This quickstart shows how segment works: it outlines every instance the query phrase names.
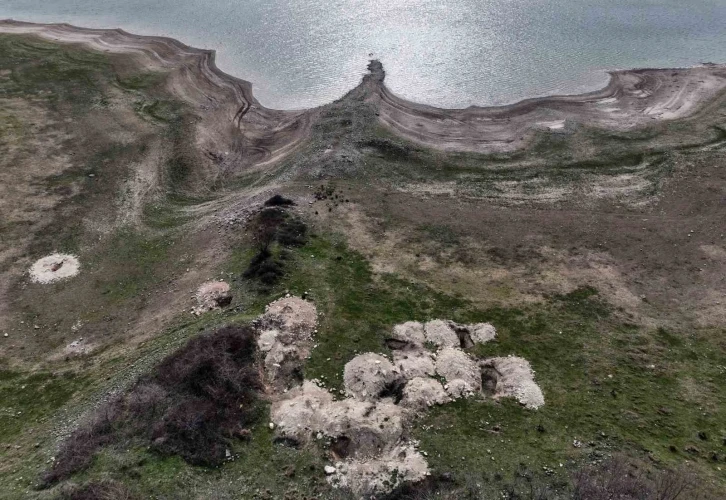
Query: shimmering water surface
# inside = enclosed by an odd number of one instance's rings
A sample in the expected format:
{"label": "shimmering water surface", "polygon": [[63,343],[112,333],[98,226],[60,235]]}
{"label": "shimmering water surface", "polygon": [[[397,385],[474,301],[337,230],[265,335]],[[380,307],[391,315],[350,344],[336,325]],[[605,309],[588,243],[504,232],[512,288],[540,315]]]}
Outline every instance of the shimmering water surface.
{"label": "shimmering water surface", "polygon": [[358,83],[370,54],[384,62],[390,88],[402,97],[443,107],[500,104],[553,93],[576,93],[601,87],[607,80],[606,69],[689,66],[705,61],[726,62],[726,0],[251,0],[0,0],[0,18],[45,22],[64,22],[87,27],[120,27],[135,33],[174,37],[190,45],[218,50],[218,65],[225,71],[253,82],[257,98],[267,106],[281,108],[309,107],[335,100]]}

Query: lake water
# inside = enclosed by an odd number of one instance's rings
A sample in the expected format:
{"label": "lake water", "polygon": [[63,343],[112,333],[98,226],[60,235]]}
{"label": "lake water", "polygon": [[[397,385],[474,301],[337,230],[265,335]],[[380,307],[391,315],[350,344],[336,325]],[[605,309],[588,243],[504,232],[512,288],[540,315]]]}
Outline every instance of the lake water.
{"label": "lake water", "polygon": [[170,36],[193,46],[215,49],[220,69],[253,82],[256,96],[266,106],[289,109],[314,106],[335,100],[358,83],[371,53],[386,65],[388,86],[402,97],[443,107],[502,104],[536,96],[558,93],[576,93],[601,87],[607,80],[606,69],[687,66],[706,61],[726,62],[726,0],[216,0],[0,0],[0,18],[45,22],[64,22],[87,27],[121,27],[133,33]]}

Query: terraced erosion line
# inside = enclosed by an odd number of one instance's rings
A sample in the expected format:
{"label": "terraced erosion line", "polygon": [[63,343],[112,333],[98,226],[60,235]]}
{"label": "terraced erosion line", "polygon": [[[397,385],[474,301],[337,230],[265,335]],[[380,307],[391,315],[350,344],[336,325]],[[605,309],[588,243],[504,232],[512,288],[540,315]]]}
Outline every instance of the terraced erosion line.
{"label": "terraced erosion line", "polygon": [[105,53],[130,55],[141,70],[168,72],[167,87],[172,95],[194,107],[201,120],[198,126],[198,147],[208,150],[226,152],[240,167],[263,166],[287,155],[307,136],[316,110],[290,111],[271,110],[261,105],[254,97],[251,83],[223,73],[215,65],[214,51],[193,48],[171,38],[134,35],[119,29],[87,29],[64,24],[34,24],[7,20],[0,22],[0,33],[34,35],[55,42],[76,44]]}
{"label": "terraced erosion line", "polygon": [[599,91],[578,95],[535,98],[500,107],[470,107],[466,109],[441,109],[404,100],[396,96],[384,85],[385,73],[381,64],[374,61],[369,68],[371,72],[366,81],[371,96],[370,100],[376,103],[381,121],[398,134],[418,143],[446,150],[484,153],[513,151],[525,147],[536,130],[545,130],[555,133],[567,132],[572,125],[581,124],[612,130],[629,130],[661,121],[681,119],[695,115],[709,102],[723,96],[726,86],[726,65],[709,64],[685,69],[642,69],[611,72],[610,84]]}
{"label": "terraced erosion line", "polygon": [[[385,85],[385,73],[380,62],[372,61],[360,85],[343,97],[341,101],[364,100],[375,108],[380,122],[403,137],[426,146],[444,150],[486,153],[513,151],[525,147],[538,130],[561,134],[577,124],[617,130],[628,130],[661,121],[691,117],[726,91],[726,65],[708,64],[690,68],[625,70],[612,72],[609,84],[599,91],[578,95],[535,98],[500,107],[472,107],[464,109],[442,109],[405,100],[393,94]],[[200,146],[216,151],[227,151],[240,167],[259,167],[273,163],[295,150],[310,135],[312,126],[325,106],[308,110],[284,111],[265,108],[254,98],[251,83],[226,74],[216,68],[213,51],[193,48],[170,38],[132,35],[122,30],[86,29],[63,24],[34,24],[7,20],[0,22],[0,33],[31,34],[62,43],[78,43],[98,51],[131,54],[145,69],[171,71],[168,87],[175,96],[196,106],[203,122],[198,127]]]}

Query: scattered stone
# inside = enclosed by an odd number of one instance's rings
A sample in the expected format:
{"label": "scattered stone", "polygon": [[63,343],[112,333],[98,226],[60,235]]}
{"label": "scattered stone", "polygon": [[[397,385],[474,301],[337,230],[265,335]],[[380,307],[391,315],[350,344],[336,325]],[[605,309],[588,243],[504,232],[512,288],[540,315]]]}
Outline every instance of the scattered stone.
{"label": "scattered stone", "polygon": [[326,475],[331,475],[336,473],[337,471],[338,470],[334,467],[329,465],[325,465],[324,470]]}
{"label": "scattered stone", "polygon": [[279,333],[277,330],[267,330],[262,332],[258,338],[258,347],[261,352],[269,352],[273,347],[277,341],[277,337]]}

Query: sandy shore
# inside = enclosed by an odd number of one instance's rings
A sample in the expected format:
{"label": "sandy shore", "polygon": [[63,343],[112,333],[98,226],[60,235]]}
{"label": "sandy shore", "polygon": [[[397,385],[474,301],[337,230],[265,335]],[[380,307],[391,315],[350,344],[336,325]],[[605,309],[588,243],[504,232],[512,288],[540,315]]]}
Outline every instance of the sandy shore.
{"label": "sandy shore", "polygon": [[[537,130],[547,130],[558,133],[577,123],[608,129],[628,130],[665,120],[676,120],[694,115],[726,89],[726,65],[707,65],[682,69],[643,69],[612,72],[609,84],[599,91],[579,95],[536,98],[505,106],[458,109],[442,109],[405,100],[393,94],[385,85],[385,73],[381,64],[374,60],[361,84],[342,99],[364,99],[376,107],[380,121],[401,136],[427,146],[445,150],[479,152],[506,152],[524,147]],[[199,137],[200,147],[211,151],[230,150],[234,161],[245,166],[261,166],[276,161],[292,151],[307,138],[317,115],[325,107],[298,111],[284,111],[265,108],[254,98],[251,83],[223,73],[214,65],[214,51],[192,48],[170,38],[132,35],[121,30],[84,29],[64,24],[55,25],[0,21],[0,33],[32,34],[52,41],[80,44],[102,52],[131,55],[144,69],[170,71],[168,87],[175,96],[195,106],[202,118]]]}

